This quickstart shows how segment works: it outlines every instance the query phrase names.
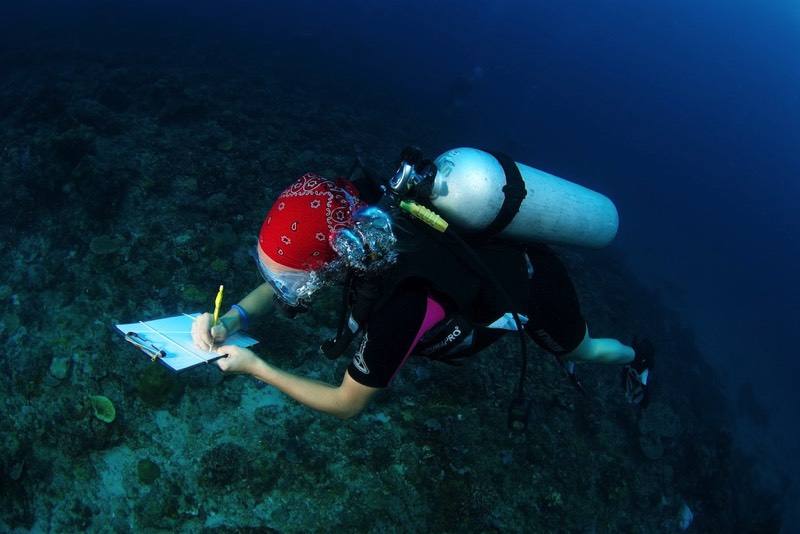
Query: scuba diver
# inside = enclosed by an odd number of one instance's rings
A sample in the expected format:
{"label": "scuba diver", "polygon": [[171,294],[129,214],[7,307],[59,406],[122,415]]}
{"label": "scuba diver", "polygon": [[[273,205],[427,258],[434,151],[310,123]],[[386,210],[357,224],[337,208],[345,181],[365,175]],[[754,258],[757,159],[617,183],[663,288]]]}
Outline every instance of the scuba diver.
{"label": "scuba diver", "polygon": [[[386,183],[381,184],[361,166],[364,176],[357,180],[330,180],[309,172],[282,192],[264,219],[253,256],[265,280],[212,324],[212,313],[200,314],[191,326],[195,346],[225,355],[216,362],[223,372],[251,375],[309,407],[345,420],[363,412],[380,390],[388,386],[409,357],[424,357],[449,363],[478,353],[512,330],[520,334],[524,368],[509,410],[509,428],[526,429],[531,406],[524,397],[525,334],[564,365],[575,387],[582,390],[573,368],[576,361],[623,365],[623,383],[629,402],[647,402],[647,379],[654,360],[654,347],[647,341],[628,346],[614,339],[592,339],[580,309],[577,293],[561,260],[549,246],[471,235],[466,239],[436,226],[436,215],[418,199],[427,197],[438,166],[422,158],[418,149],[405,149],[398,172]],[[339,386],[289,373],[244,348],[225,344],[226,337],[277,309],[292,317],[308,309],[315,291],[332,283],[344,286],[337,337],[322,344],[322,351],[333,360],[358,339],[354,354]]]}

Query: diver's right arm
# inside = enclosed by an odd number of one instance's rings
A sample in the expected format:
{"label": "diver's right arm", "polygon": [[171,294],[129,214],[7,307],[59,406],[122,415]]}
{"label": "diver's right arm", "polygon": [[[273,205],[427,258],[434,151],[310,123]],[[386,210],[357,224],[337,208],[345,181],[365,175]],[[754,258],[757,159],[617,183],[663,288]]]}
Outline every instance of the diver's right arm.
{"label": "diver's right arm", "polygon": [[[245,325],[245,321],[238,310],[232,308],[219,318],[219,323],[212,328],[213,315],[209,313],[203,313],[195,319],[192,328],[192,337],[195,345],[202,350],[207,350],[215,343],[220,343]],[[271,286],[267,283],[263,283],[252,291],[239,302],[238,306],[243,309],[247,316],[247,322],[253,322],[263,316],[273,308],[274,304],[273,298],[274,292]]]}

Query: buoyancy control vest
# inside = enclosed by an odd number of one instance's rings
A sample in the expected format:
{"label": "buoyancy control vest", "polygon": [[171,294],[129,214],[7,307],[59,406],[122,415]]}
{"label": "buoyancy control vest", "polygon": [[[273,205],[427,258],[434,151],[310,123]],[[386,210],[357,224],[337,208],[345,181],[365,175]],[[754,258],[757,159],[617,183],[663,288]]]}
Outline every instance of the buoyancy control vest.
{"label": "buoyancy control vest", "polygon": [[393,231],[397,241],[397,260],[390,270],[377,277],[366,277],[353,272],[349,273],[343,298],[337,338],[323,344],[323,351],[331,360],[342,354],[357,332],[367,324],[371,312],[379,308],[404,282],[415,279],[423,281],[430,289],[432,294],[445,305],[448,314],[443,322],[456,321],[461,325],[481,325],[490,323],[507,312],[514,311],[524,313],[527,302],[528,265],[522,245],[485,239],[470,243],[479,258],[497,277],[512,300],[515,310],[505,310],[506,301],[497,297],[496,290],[487,284],[480,271],[473,269],[454,253],[457,243],[448,244],[445,236],[414,220],[399,209],[391,213]]}

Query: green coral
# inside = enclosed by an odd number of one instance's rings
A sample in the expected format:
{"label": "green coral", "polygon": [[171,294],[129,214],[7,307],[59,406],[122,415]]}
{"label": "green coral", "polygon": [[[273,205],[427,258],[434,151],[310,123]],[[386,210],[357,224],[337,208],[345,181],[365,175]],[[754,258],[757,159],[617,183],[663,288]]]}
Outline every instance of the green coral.
{"label": "green coral", "polygon": [[116,417],[116,410],[111,400],[104,396],[100,395],[94,395],[89,397],[94,412],[94,416],[105,423],[110,423],[114,421]]}

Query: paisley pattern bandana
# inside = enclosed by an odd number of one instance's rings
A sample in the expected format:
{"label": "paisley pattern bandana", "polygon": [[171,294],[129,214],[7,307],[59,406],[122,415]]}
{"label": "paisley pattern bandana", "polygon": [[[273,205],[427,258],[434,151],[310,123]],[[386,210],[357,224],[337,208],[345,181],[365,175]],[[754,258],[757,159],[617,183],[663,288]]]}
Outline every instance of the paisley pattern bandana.
{"label": "paisley pattern bandana", "polygon": [[358,192],[348,180],[339,179],[332,181],[309,172],[282,192],[269,212],[262,226],[259,237],[259,246],[270,259],[286,267],[308,271],[316,270],[335,258],[336,254],[330,246],[328,240],[335,231],[345,227],[349,224],[353,213],[365,204],[358,199]]}

